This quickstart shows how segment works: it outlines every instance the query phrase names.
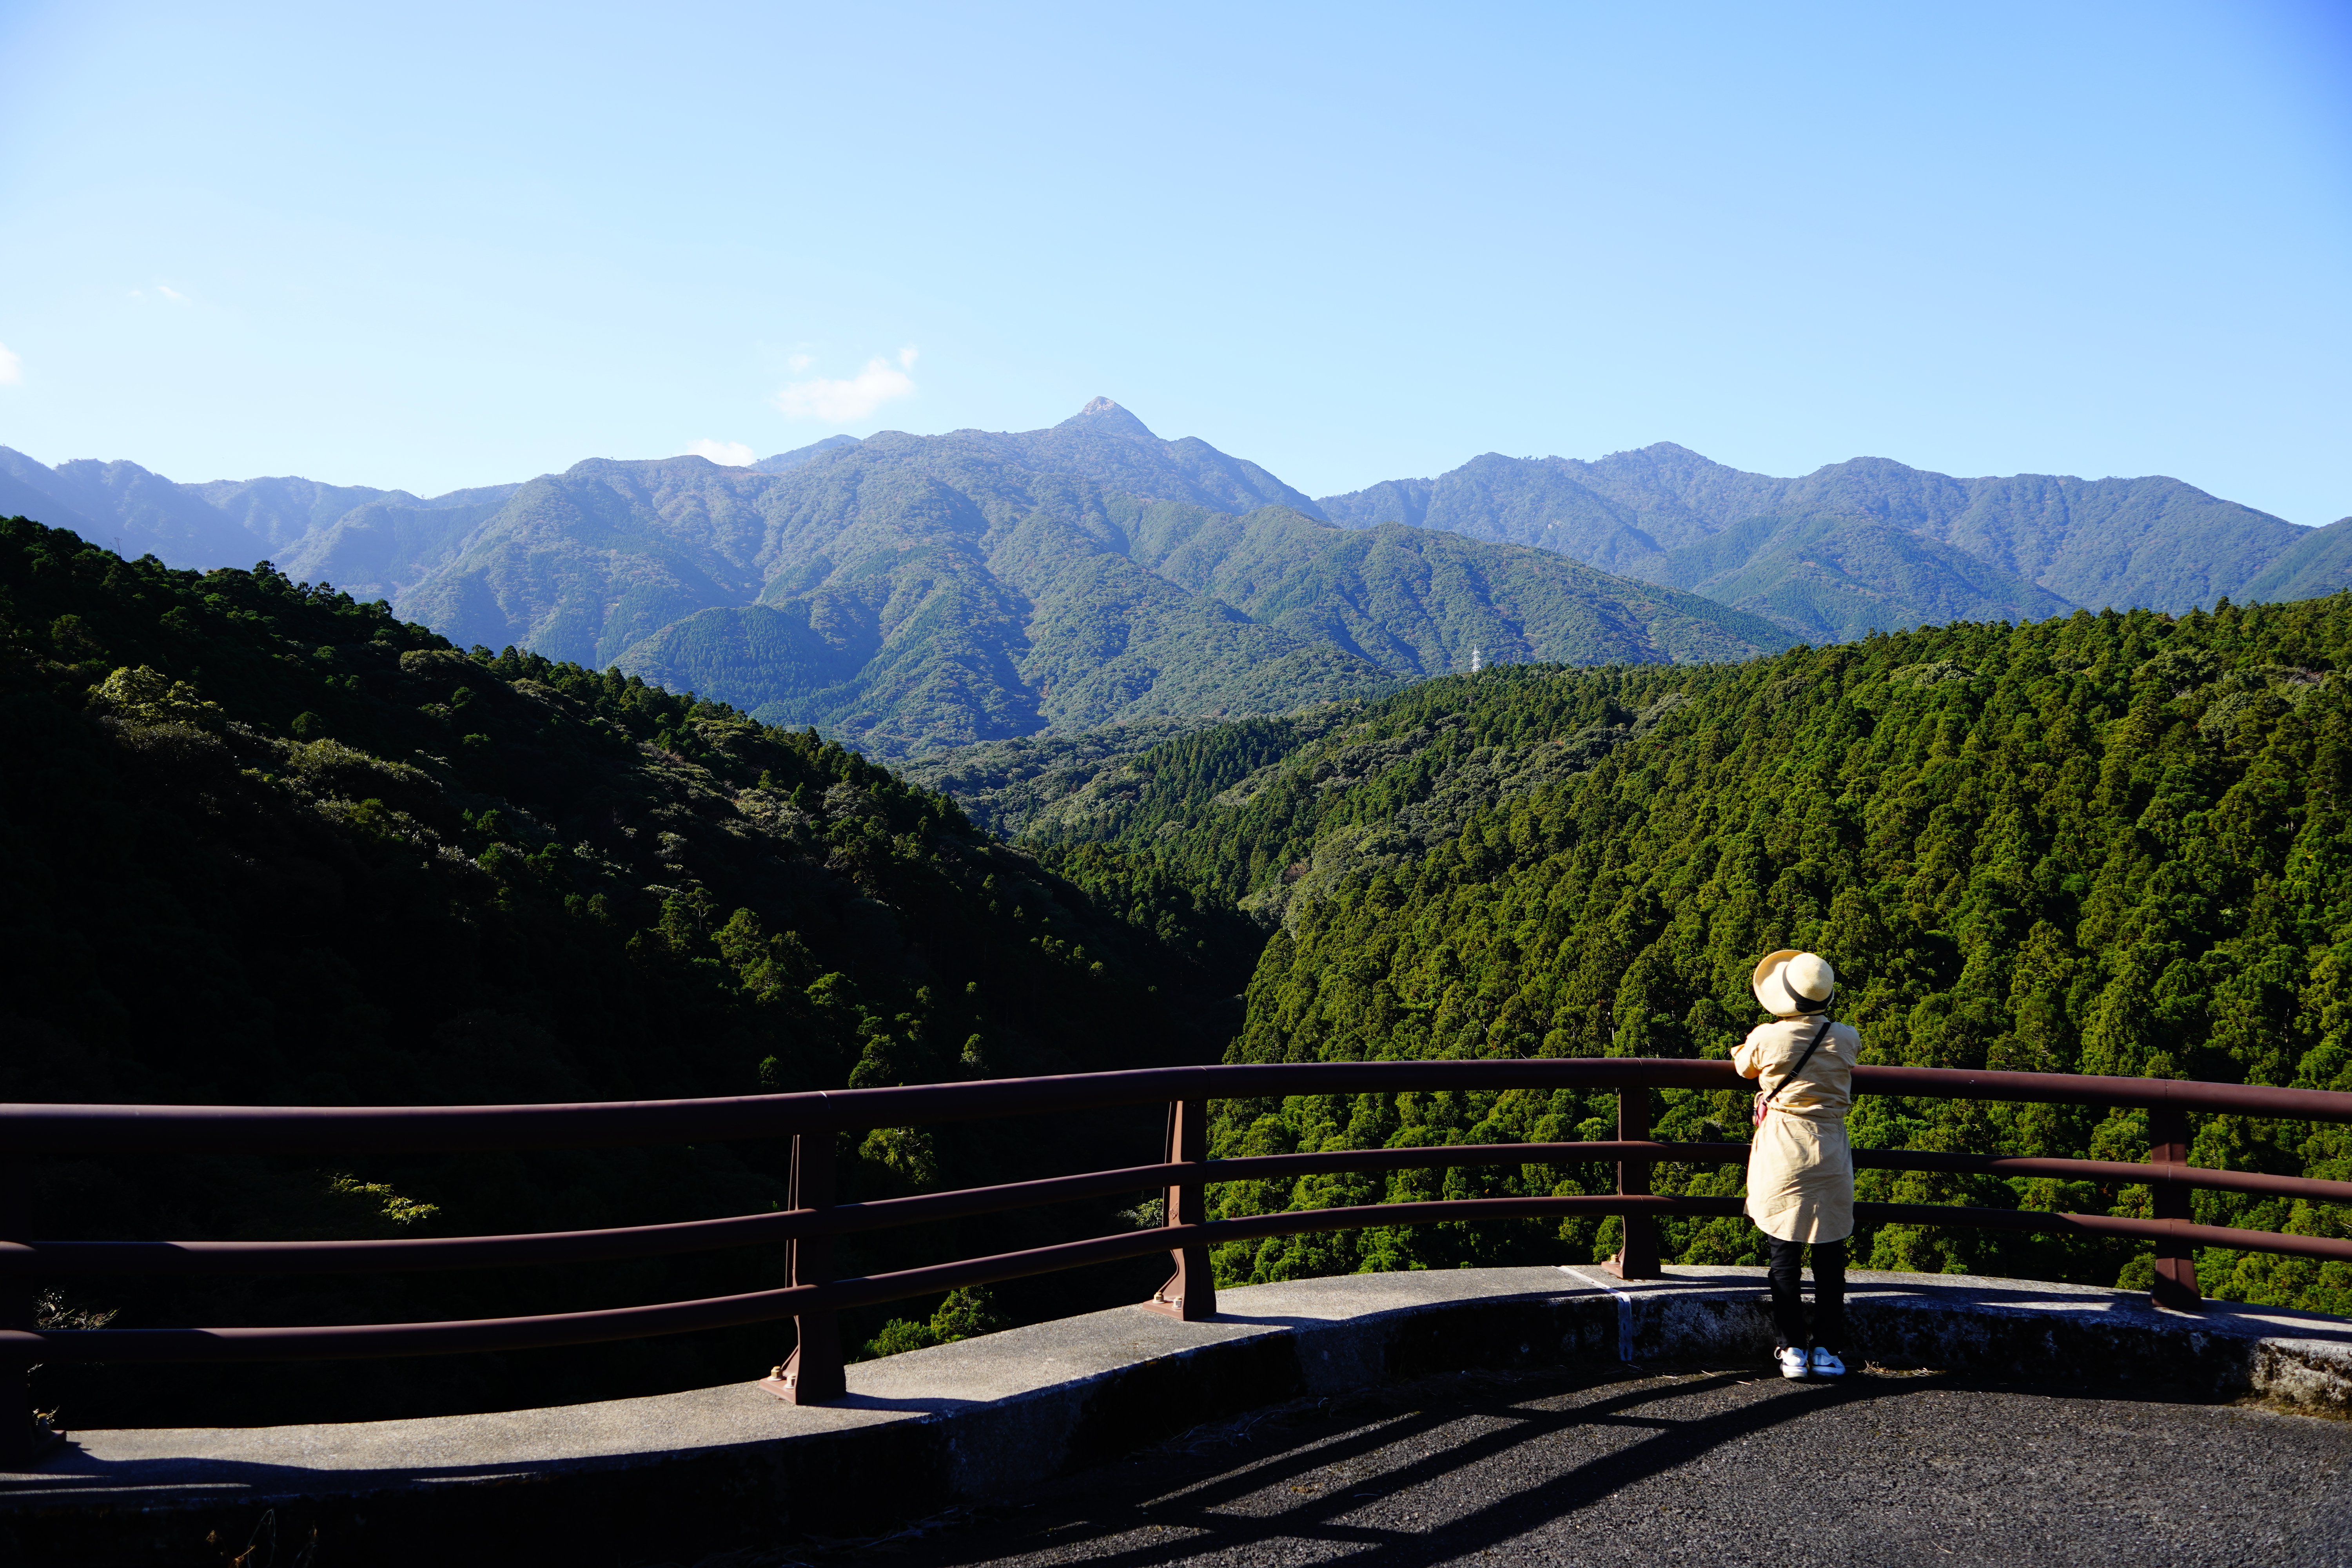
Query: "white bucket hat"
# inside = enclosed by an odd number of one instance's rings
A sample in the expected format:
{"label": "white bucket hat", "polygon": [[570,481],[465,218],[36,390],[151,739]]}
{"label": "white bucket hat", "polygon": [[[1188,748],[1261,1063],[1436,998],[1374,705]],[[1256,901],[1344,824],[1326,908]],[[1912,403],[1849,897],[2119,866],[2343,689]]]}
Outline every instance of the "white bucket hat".
{"label": "white bucket hat", "polygon": [[1832,966],[1817,954],[1793,950],[1780,950],[1767,955],[1754,970],[1750,987],[1762,1008],[1779,1017],[1824,1012],[1834,992],[1837,978]]}

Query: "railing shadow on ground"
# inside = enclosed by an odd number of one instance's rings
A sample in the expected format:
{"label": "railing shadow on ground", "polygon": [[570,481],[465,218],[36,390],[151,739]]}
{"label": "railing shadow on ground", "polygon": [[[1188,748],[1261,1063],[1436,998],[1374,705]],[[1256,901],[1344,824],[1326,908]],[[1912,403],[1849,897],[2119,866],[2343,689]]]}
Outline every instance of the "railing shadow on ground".
{"label": "railing shadow on ground", "polygon": [[[1615,1474],[1590,1484],[1567,1486],[1556,1516],[1591,1506],[1636,1479],[1671,1469],[1721,1444],[1769,1428],[1804,1412],[1783,1402],[1749,1407],[1738,1419],[1699,1432],[1677,1422],[1629,1420],[1627,1412],[1695,1391],[1691,1384],[1677,1383],[1665,1387],[1638,1386],[1616,1397],[1559,1412],[1529,1412],[1510,1405],[1483,1414],[1509,1415],[1513,1426],[1445,1447],[1444,1451],[1382,1473],[1383,1490],[1397,1491],[1473,1467],[1507,1450],[1562,1430],[1600,1423],[1644,1426],[1656,1432],[1633,1451],[1607,1457]],[[1294,1451],[1184,1493],[1181,1504],[1154,1507],[1152,1522],[1167,1525],[1179,1520],[1213,1531],[1220,1550],[1235,1550],[1276,1537],[1306,1537],[1367,1545],[1405,1545],[1412,1537],[1333,1522],[1353,1498],[1312,1498],[1275,1521],[1246,1521],[1215,1510],[1248,1491],[1370,1455],[1419,1436],[1433,1435],[1455,1419],[1454,1415],[1419,1411],[1330,1445]],[[1103,1559],[1108,1568],[1139,1568],[1198,1552],[1197,1543],[1176,1549],[1147,1550]],[[1483,1539],[1476,1524],[1451,1526],[1444,1550],[1449,1556],[1482,1549],[1507,1536]],[[1866,1383],[1849,1383],[1825,1394],[1848,1404],[1881,1396],[1885,1390]],[[1737,1374],[1720,1373],[1698,1385],[1721,1387],[1748,1380]]]}
{"label": "railing shadow on ground", "polygon": [[[1481,1374],[1463,1374],[1462,1392],[1433,1377],[1321,1418],[1212,1453],[1194,1477],[1170,1476],[1166,1461],[1186,1454],[1180,1439],[1122,1465],[1089,1471],[1065,1483],[1067,1521],[1030,1520],[1013,1534],[986,1527],[1013,1518],[1001,1503],[994,1520],[888,1545],[892,1560],[911,1568],[968,1568],[1031,1552],[1094,1568],[1149,1568],[1210,1556],[1244,1561],[1286,1559],[1303,1544],[1323,1543],[1384,1568],[1424,1568],[1500,1552],[1533,1534],[1589,1520],[1596,1534],[1623,1527],[1622,1495],[1639,1485],[1706,1462],[1720,1451],[1826,1414],[1847,1414],[1925,1394],[2098,1400],[2210,1413],[2210,1401],[2172,1389],[2029,1384],[1940,1373],[1849,1377],[1832,1384],[1790,1385],[1764,1373],[1682,1369],[1661,1376],[1631,1370],[1599,1382],[1544,1372],[1494,1379],[1520,1385],[1507,1395],[1475,1386]],[[1480,1466],[1593,1426],[1639,1429],[1646,1435],[1431,1525],[1420,1520],[1385,1524],[1351,1520],[1370,1501],[1459,1481]],[[1717,1508],[1790,1512],[1801,1519],[1823,1482],[1804,1451],[1782,1443],[1770,1468],[1751,1475],[1706,1474],[1702,1483],[1724,1488]],[[1436,1441],[1468,1416],[1507,1423],[1405,1461],[1341,1492],[1297,1484],[1394,1449]],[[695,1568],[754,1568],[814,1561],[827,1553],[780,1544],[704,1557]],[[1736,1389],[1760,1384],[1765,1395],[1726,1410],[1695,1415],[1655,1414],[1656,1406]],[[1624,1392],[1554,1409],[1526,1407],[1549,1396],[1605,1389],[1631,1380]],[[1278,1512],[1249,1511],[1253,1497],[1289,1491]],[[1145,1529],[1167,1532],[1167,1539],[1121,1544]],[[1899,1472],[1906,1457],[1889,1452],[1887,1468]],[[1382,1402],[1391,1410],[1369,1416],[1365,1408]]]}
{"label": "railing shadow on ground", "polygon": [[[37,1359],[151,1363],[352,1358],[572,1345],[793,1318],[797,1347],[768,1387],[796,1404],[835,1403],[845,1393],[836,1314],[844,1310],[1168,1250],[1175,1271],[1150,1304],[1191,1322],[1216,1313],[1208,1252],[1221,1241],[1375,1226],[1602,1213],[1623,1216],[1624,1249],[1608,1267],[1628,1280],[1658,1277],[1657,1215],[1739,1214],[1738,1198],[1661,1196],[1648,1192],[1653,1164],[1744,1162],[1747,1144],[1666,1142],[1650,1137],[1654,1089],[1728,1090],[1741,1086],[1728,1062],[1630,1058],[1368,1062],[1193,1068],[704,1100],[491,1107],[331,1108],[0,1105],[0,1467],[31,1460],[34,1426],[5,1408],[29,1409],[25,1369]],[[61,1152],[526,1149],[786,1137],[794,1148],[789,1210],[683,1224],[526,1236],[323,1242],[97,1242],[42,1239],[29,1204],[28,1162]],[[320,1327],[40,1331],[30,1321],[34,1286],[44,1279],[110,1274],[381,1272],[635,1258],[782,1242],[791,1247],[791,1285],[738,1296],[537,1317]],[[2190,1111],[2352,1122],[2352,1094],[2159,1079],[1864,1067],[1854,1071],[1856,1093],[2146,1108],[2151,1152],[2147,1164],[1861,1150],[1858,1164],[2147,1184],[2155,1218],[1924,1205],[1857,1205],[1864,1220],[2074,1232],[2154,1241],[2157,1303],[2187,1310],[2199,1303],[2192,1248],[2203,1245],[2352,1260],[2352,1241],[2193,1225],[2189,1197],[2200,1186],[2352,1203],[2352,1184],[2189,1166]],[[1206,1136],[1208,1101],[1307,1094],[1569,1088],[1616,1091],[1619,1138],[1582,1142],[1357,1150],[1210,1160]],[[839,1132],[1156,1102],[1170,1107],[1160,1162],[1150,1165],[865,1204],[835,1204],[832,1164]],[[852,1279],[835,1278],[832,1246],[838,1236],[1155,1187],[1164,1191],[1166,1224],[1155,1229]],[[1204,1191],[1214,1183],[1328,1173],[1528,1163],[1616,1165],[1615,1193],[1374,1205],[1209,1219]]]}
{"label": "railing shadow on ground", "polygon": [[[47,1514],[44,1545],[88,1547],[112,1519],[144,1516],[153,1537],[103,1561],[151,1560],[160,1542],[243,1536],[265,1510],[320,1533],[340,1553],[389,1563],[462,1546],[502,1560],[560,1531],[591,1560],[768,1568],[843,1556],[843,1531],[898,1539],[946,1521],[1066,1487],[1080,1527],[1074,1552],[1093,1561],[1134,1550],[1157,1562],[1171,1552],[1118,1530],[1198,1508],[1196,1552],[1235,1542],[1240,1559],[1284,1554],[1249,1543],[1287,1535],[1296,1550],[1362,1550],[1400,1563],[1465,1556],[1528,1531],[1583,1530],[1597,1496],[1688,1465],[1691,1472],[1652,1486],[1652,1502],[1722,1497],[1720,1447],[1766,1434],[1770,1447],[1748,1449],[1741,1468],[1799,1456],[1747,1410],[1689,1408],[1722,1394],[1802,1399],[1805,1410],[1842,1409],[1859,1389],[1887,1408],[1909,1407],[1908,1396],[1990,1390],[2082,1393],[2142,1408],[2179,1403],[2244,1426],[2209,1389],[2173,1397],[2147,1385],[2147,1366],[2110,1369],[2139,1388],[2098,1374],[2063,1341],[2020,1363],[1998,1346],[1951,1344],[1976,1374],[1926,1372],[1912,1359],[1832,1388],[1787,1384],[1766,1371],[1762,1280],[1751,1270],[1716,1272],[1707,1293],[1732,1310],[1685,1314],[1683,1279],[1620,1286],[1667,1331],[1629,1367],[1609,1352],[1610,1298],[1578,1268],[1501,1269],[1481,1288],[1449,1273],[1310,1280],[1241,1294],[1214,1324],[1181,1328],[1129,1308],[1088,1315],[1078,1336],[1055,1322],[870,1364],[859,1391],[886,1396],[935,1382],[982,1396],[958,1403],[953,1423],[919,1418],[942,1401],[911,1399],[878,1420],[839,1406],[790,1413],[742,1384],[653,1401],[626,1401],[565,1457],[496,1435],[455,1452],[450,1429],[499,1423],[482,1415],[374,1424],[373,1442],[352,1443],[336,1427],[287,1430],[239,1444],[233,1433],[108,1434],[100,1453],[170,1455],[184,1438],[215,1458],[197,1468],[130,1465],[28,1478],[20,1524]],[[1332,1542],[1314,1546],[1315,1476],[1339,1450],[1265,1420],[1268,1400],[1337,1405],[1350,1427],[1367,1405],[1390,1407],[1381,1426],[1404,1452],[1381,1460],[1387,1488],[1423,1486],[1443,1493],[1444,1551],[1426,1542],[1430,1521],[1340,1510]],[[1242,1453],[1256,1479],[1227,1482],[1204,1474],[1118,1502],[1129,1473],[1114,1458],[1193,1450],[1203,1420],[1209,1430],[1255,1427],[1262,1438]],[[1509,1425],[1518,1438],[1471,1423],[1463,1439],[1433,1436],[1440,1407],[1469,1405]],[[2043,1300],[2074,1307],[2083,1295],[2024,1287],[2001,1316],[2031,1321]],[[1287,1518],[1261,1527],[1200,1486],[1265,1491],[1242,1511],[1280,1510]],[[1594,1447],[1636,1449],[1581,1458],[1570,1472],[1527,1483],[1528,1467]],[[1459,1506],[1497,1493],[1490,1459],[1510,1476],[1516,1504],[1488,1517]],[[2179,1349],[2203,1331],[2197,1321],[2136,1309]],[[607,1436],[634,1444],[640,1465],[627,1478],[608,1468]],[[542,1436],[564,1412],[524,1411],[511,1419]],[[652,1407],[672,1405],[721,1417],[672,1424]],[[1021,1460],[982,1458],[976,1473],[958,1467],[957,1453],[1026,1452]],[[1956,1408],[1875,1423],[1919,1430]],[[1575,1410],[1534,1408],[1563,1388],[1576,1394]],[[1916,1352],[1916,1335],[1888,1335],[1886,1353]],[[1861,1322],[1864,1349],[1881,1344],[1880,1325]],[[1294,1489],[1268,1479],[1286,1468],[1307,1484]],[[2352,1424],[2297,1421],[2291,1426],[2352,1432]],[[1430,1450],[1443,1441],[1461,1450],[1459,1463]],[[940,1544],[968,1562],[996,1555]],[[1552,1556],[1585,1561],[1581,1542]],[[1175,1510],[1155,1500],[1189,1489]],[[1360,1297],[1353,1313],[1326,1297]],[[758,1439],[732,1442],[728,1426]]]}

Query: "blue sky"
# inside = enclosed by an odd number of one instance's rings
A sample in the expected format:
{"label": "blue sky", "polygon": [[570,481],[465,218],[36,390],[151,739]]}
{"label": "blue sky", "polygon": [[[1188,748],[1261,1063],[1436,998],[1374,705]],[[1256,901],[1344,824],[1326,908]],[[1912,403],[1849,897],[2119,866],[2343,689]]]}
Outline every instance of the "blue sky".
{"label": "blue sky", "polygon": [[280,473],[432,492],[560,468],[583,457],[793,447],[838,430],[1037,427],[1107,394],[1168,436],[1198,435],[1317,494],[1450,468],[1482,451],[1588,457],[1666,438],[1744,468],[1787,475],[1865,453],[1956,473],[2169,474],[2306,524],[2352,512],[2352,6],[2337,4],[1776,6],[156,6],[0,3],[0,440],[43,460],[128,457],[181,480]]}

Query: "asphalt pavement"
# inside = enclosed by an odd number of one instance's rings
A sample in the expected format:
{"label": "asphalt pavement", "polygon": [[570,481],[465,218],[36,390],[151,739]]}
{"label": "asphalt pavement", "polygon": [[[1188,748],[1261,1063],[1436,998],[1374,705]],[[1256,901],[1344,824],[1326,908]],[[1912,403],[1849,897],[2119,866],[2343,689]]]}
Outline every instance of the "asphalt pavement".
{"label": "asphalt pavement", "polygon": [[1635,1375],[1622,1368],[1585,1385],[1562,1373],[1448,1375],[1339,1402],[1292,1405],[1219,1426],[978,1509],[960,1509],[871,1541],[803,1542],[706,1560],[709,1568],[881,1559],[913,1568],[1005,1564],[1173,1565],[1548,1563],[1988,1564],[2352,1565],[2352,1424],[2264,1410],[2049,1387],[1985,1384],[1939,1373],[1864,1371],[1837,1384],[1791,1384],[1755,1367]]}

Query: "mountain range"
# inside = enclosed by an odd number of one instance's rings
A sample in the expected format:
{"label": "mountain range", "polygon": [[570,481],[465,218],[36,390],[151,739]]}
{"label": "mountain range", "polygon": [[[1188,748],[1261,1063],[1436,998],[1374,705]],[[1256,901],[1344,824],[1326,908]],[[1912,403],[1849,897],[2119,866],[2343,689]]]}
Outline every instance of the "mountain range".
{"label": "mountain range", "polygon": [[[79,514],[61,525],[178,564],[215,565],[239,537],[249,552],[270,548],[288,574],[381,597],[463,645],[512,646],[724,700],[772,724],[814,724],[882,757],[1137,719],[1261,712],[1381,692],[1401,682],[1486,661],[1622,663],[1737,659],[1790,646],[1791,636],[1772,623],[1669,587],[1616,577],[1549,551],[1399,525],[1341,530],[1300,491],[1200,440],[1163,441],[1117,404],[1099,400],[1049,431],[837,438],[739,468],[692,457],[648,461],[591,460],[518,485],[425,500],[403,492],[352,491],[321,501],[304,480],[177,487],[131,465],[68,464],[52,471],[12,454],[6,476]],[[0,508],[32,511],[23,494],[0,496]]]}
{"label": "mountain range", "polygon": [[43,464],[0,447],[0,515],[16,511],[179,568],[242,564],[266,553],[297,581],[331,582],[466,644],[520,647],[724,700],[773,724],[810,724],[886,758],[1108,724],[1284,711],[1491,662],[1633,663],[1718,661],[1932,622],[2044,619],[2078,606],[2182,609],[2218,599],[2310,597],[2352,582],[2352,521],[2309,531],[2169,479],[1956,479],[1873,458],[1792,479],[1745,473],[1666,443],[1589,462],[1486,455],[1434,479],[1399,479],[1318,500],[1197,438],[1165,441],[1118,404],[1102,399],[1044,431],[838,436],[738,468],[698,458],[584,461],[560,474],[434,497],[287,478],[177,485],[131,462]]}
{"label": "mountain range", "polygon": [[1808,641],[1844,640],[1868,631],[1963,620],[2036,620],[2079,608],[2146,607],[2178,613],[2219,600],[2312,597],[2352,584],[2352,518],[2312,531],[2163,477],[2090,480],[2042,474],[1961,479],[1871,457],[1826,467],[1799,479],[1732,469],[1670,442],[1588,461],[1485,455],[1436,479],[1396,479],[1318,503],[1325,515],[1346,527],[1393,521],[1559,551],[1612,573],[1696,593],[1767,617]]}

